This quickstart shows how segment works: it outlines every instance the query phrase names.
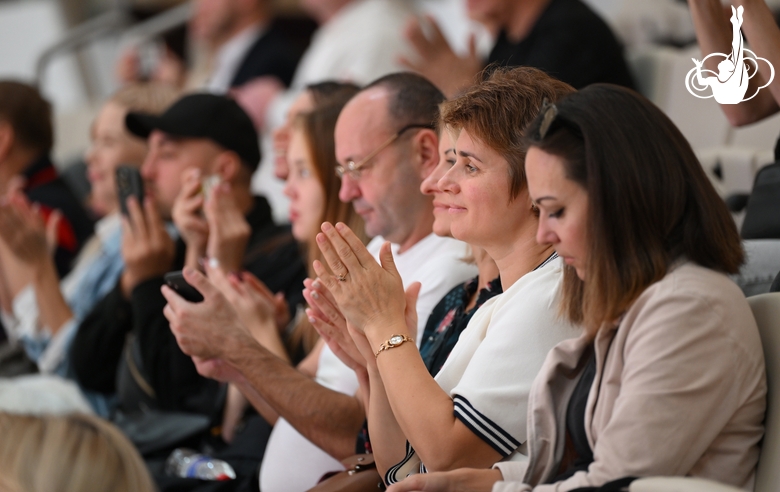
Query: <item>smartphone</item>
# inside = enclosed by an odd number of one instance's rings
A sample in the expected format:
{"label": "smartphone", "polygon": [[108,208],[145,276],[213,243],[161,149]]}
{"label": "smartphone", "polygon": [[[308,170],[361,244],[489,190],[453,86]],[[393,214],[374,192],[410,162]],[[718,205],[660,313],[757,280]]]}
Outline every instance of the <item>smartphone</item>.
{"label": "smartphone", "polygon": [[121,211],[126,217],[128,213],[126,201],[128,197],[135,196],[139,204],[142,205],[144,197],[143,182],[139,170],[134,167],[123,165],[116,168],[116,179],[117,193]]}
{"label": "smartphone", "polygon": [[190,302],[197,303],[202,302],[204,299],[201,293],[185,280],[182,271],[175,271],[164,274],[164,282],[178,293],[181,297]]}
{"label": "smartphone", "polygon": [[221,177],[218,175],[212,175],[206,177],[202,179],[201,186],[201,192],[204,197],[204,201],[208,201],[210,199],[213,189],[221,183]]}

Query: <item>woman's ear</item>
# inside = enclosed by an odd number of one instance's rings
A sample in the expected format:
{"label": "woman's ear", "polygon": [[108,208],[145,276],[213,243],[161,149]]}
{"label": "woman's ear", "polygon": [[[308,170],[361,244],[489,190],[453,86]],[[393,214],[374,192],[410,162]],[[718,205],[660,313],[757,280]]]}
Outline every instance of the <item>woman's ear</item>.
{"label": "woman's ear", "polygon": [[435,169],[439,162],[438,141],[438,135],[432,130],[422,130],[417,134],[415,148],[420,164],[421,179],[425,179]]}

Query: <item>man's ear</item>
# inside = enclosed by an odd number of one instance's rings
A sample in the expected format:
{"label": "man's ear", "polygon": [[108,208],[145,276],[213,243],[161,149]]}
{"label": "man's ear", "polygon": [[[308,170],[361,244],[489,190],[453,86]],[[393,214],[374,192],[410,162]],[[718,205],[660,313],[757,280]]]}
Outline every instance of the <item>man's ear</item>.
{"label": "man's ear", "polygon": [[240,158],[234,151],[223,151],[216,156],[212,168],[212,174],[218,174],[223,182],[234,182],[240,171],[242,166]]}
{"label": "man's ear", "polygon": [[4,161],[10,153],[15,141],[15,133],[13,127],[8,122],[0,121],[0,162]]}
{"label": "man's ear", "polygon": [[435,169],[439,162],[438,141],[438,137],[435,131],[426,129],[419,132],[415,138],[415,148],[420,164],[420,175],[422,181]]}

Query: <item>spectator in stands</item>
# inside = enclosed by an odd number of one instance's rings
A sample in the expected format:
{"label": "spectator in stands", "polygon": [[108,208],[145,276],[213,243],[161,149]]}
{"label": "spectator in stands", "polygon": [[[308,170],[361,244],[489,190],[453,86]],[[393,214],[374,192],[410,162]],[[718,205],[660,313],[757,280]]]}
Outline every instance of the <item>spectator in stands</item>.
{"label": "spectator in stands", "polygon": [[379,77],[402,69],[397,59],[408,50],[400,34],[407,19],[415,13],[411,2],[394,0],[305,0],[301,5],[320,25],[299,64],[289,90],[285,92],[267,80],[260,79],[235,91],[237,99],[249,112],[258,127],[273,129],[280,125],[290,104],[307,85],[325,80],[351,81],[359,85],[367,84]]}
{"label": "spectator in stands", "polygon": [[[475,265],[479,271],[477,276],[451,289],[432,310],[420,340],[420,353],[431,375],[435,376],[449,355],[459,336],[477,309],[488,300],[502,292],[498,271],[494,261],[480,248],[470,245],[471,253],[462,259]],[[367,395],[368,379],[364,359],[355,346],[348,332],[344,318],[327,290],[320,287],[320,283],[307,280],[304,296],[311,307],[306,311],[311,323],[331,350],[348,366],[359,373],[358,380],[364,387],[360,390]],[[433,197],[434,215],[433,231],[436,235],[451,237],[449,212],[440,199],[445,195],[438,187],[437,182],[455,162],[455,150],[450,134],[439,126],[439,164],[423,181],[420,189],[422,193]],[[356,450],[372,452],[366,423],[358,439]]]}
{"label": "spectator in stands", "polygon": [[[301,53],[275,18],[271,0],[195,0],[189,26],[191,40],[208,53],[208,68],[202,80],[198,80],[200,73],[188,74],[182,61],[170,52],[163,53],[157,67],[153,68],[152,78],[163,80],[177,86],[199,87],[218,94],[223,94],[257,78],[261,78],[281,90],[290,84]],[[142,78],[139,54],[136,49],[130,49],[120,57],[117,72],[121,81],[128,82]]]}
{"label": "spectator in stands", "polygon": [[45,226],[21,193],[11,194],[8,207],[0,207],[0,236],[17,238],[9,246],[10,257],[19,270],[25,273],[8,279],[11,291],[18,292],[13,301],[13,311],[2,313],[3,324],[13,337],[21,339],[31,359],[37,362],[41,372],[68,376],[68,350],[78,324],[115,284],[124,266],[120,251],[121,239],[121,223],[114,171],[121,165],[140,167],[147,152],[146,142],[125,130],[124,119],[128,111],[142,111],[154,114],[161,113],[176,97],[175,91],[161,84],[127,85],[107,100],[93,123],[91,135],[92,144],[86,156],[89,180],[92,188],[90,204],[96,216],[103,217],[96,223],[96,234],[90,238],[70,273],[60,282],[53,259],[46,248]]}
{"label": "spectator in stands", "polygon": [[[181,353],[162,313],[165,301],[160,292],[163,274],[206,256],[229,271],[247,269],[263,281],[272,292],[282,292],[290,305],[295,306],[301,297],[302,282],[306,275],[296,244],[287,229],[273,224],[269,205],[263,197],[251,195],[248,181],[260,158],[256,133],[246,113],[233,101],[223,96],[207,94],[192,94],[182,98],[159,117],[138,113],[128,113],[126,124],[131,133],[148,138],[150,150],[141,169],[147,195],[143,203],[128,199],[129,218],[124,223],[122,250],[125,268],[118,282],[81,323],[71,353],[73,367],[78,380],[87,389],[108,394],[116,393],[118,376],[131,375],[118,398],[121,409],[131,410],[143,405],[164,410],[185,410],[209,414],[215,410],[213,398],[217,385],[199,376],[190,358]],[[175,243],[167,233],[164,220],[175,220],[180,237]],[[122,356],[128,334],[132,334],[132,353],[138,354],[137,360]],[[201,191],[211,183],[211,197],[206,199]]]}
{"label": "spectator in stands", "polygon": [[299,114],[309,112],[317,107],[329,104],[331,101],[343,105],[341,101],[344,97],[350,98],[358,91],[358,86],[347,82],[325,81],[310,84],[298,95],[290,106],[283,124],[276,128],[273,133],[273,151],[274,175],[281,180],[286,180],[288,176],[288,168],[286,155],[289,142],[292,123]]}
{"label": "spectator in stands", "polygon": [[154,487],[143,461],[128,439],[114,426],[96,417],[82,414],[35,416],[0,413],[0,433],[4,437],[0,442],[0,489],[18,492],[42,492],[52,490],[67,492],[151,492]]}
{"label": "spectator in stands", "polygon": [[[633,82],[622,52],[622,47],[607,24],[581,0],[494,0],[477,2],[467,2],[469,17],[498,32],[498,37],[487,60],[488,65],[513,66],[529,66],[541,69],[556,78],[578,88],[597,82],[609,82],[633,88]],[[433,19],[428,17],[425,24],[416,19],[410,21],[405,33],[416,52],[414,57],[402,59],[404,65],[429,78],[449,96],[476,82],[477,75],[486,64],[477,54],[472,38],[470,55],[462,58],[453,52]]]}
{"label": "spectator in stands", "polygon": [[[502,292],[498,269],[491,257],[481,248],[469,245],[472,253],[462,260],[477,265],[478,275],[462,284],[456,286],[442,298],[433,310],[426,323],[420,345],[420,354],[431,375],[436,375],[449,355],[460,334],[478,308],[486,301]],[[347,365],[354,366],[354,361],[359,363],[356,369],[365,372],[365,360],[359,353],[346,329],[346,322],[327,289],[318,288],[321,284],[312,282],[304,291],[304,295],[312,307],[307,313],[313,321],[314,326],[332,349]],[[451,237],[449,208],[445,204],[446,193],[438,187],[438,181],[455,164],[456,154],[450,131],[443,129],[439,125],[439,164],[421,183],[421,193],[433,196],[434,216],[433,230],[436,235]],[[359,381],[368,382],[367,376]],[[349,360],[344,360],[343,355],[348,355]]]}
{"label": "spectator in stands", "polygon": [[[335,160],[333,132],[337,117],[342,107],[359,89],[351,84],[327,83],[330,89],[326,102],[317,104],[317,108],[293,117],[289,155],[291,172],[285,190],[292,202],[290,216],[293,235],[310,258],[320,258],[319,250],[313,242],[320,223],[336,218],[354,225],[358,230],[362,230],[362,220],[349,206],[338,200],[339,181],[335,174]],[[249,330],[257,342],[288,364],[297,365],[316,347],[319,338],[303,312],[303,306],[297,306],[295,317],[291,321],[284,300],[273,296],[263,284],[250,273],[226,274],[220,268],[209,271],[209,275],[236,311],[241,324]],[[235,485],[239,491],[257,481],[256,471],[262,459],[271,428],[262,415],[273,421],[276,417],[265,412],[266,405],[255,397],[257,393],[240,383],[230,384],[221,428],[223,439],[231,444],[214,456],[229,462],[239,477]],[[247,408],[248,399],[254,401],[261,414]],[[183,484],[177,482],[175,489],[180,490]],[[166,488],[158,477],[161,487]]]}
{"label": "spectator in stands", "polygon": [[324,235],[317,239],[335,277],[315,262],[318,279],[331,292],[346,320],[354,327],[352,338],[364,357],[370,382],[369,433],[376,461],[388,484],[424,470],[447,470],[465,466],[485,468],[500,460],[526,459],[517,448],[527,440],[524,418],[529,389],[548,351],[559,342],[577,334],[569,323],[558,318],[556,298],[562,277],[562,264],[551,245],[534,241],[539,217],[530,201],[523,173],[523,130],[539,112],[545,100],[556,101],[574,89],[536,69],[524,67],[509,71],[498,69],[487,80],[441,106],[443,125],[458,134],[455,145],[457,160],[437,183],[445,195],[439,199],[449,208],[451,235],[483,249],[495,261],[504,293],[478,310],[434,381],[420,354],[410,342],[417,332],[405,319],[404,307],[414,306],[414,296],[405,296],[387,244],[380,253],[381,266],[355,241],[347,226],[323,224]]}
{"label": "spectator in stands", "polygon": [[[732,28],[729,18],[732,14],[731,10],[724,8],[718,0],[691,0],[689,4],[700,48],[704,56],[713,53],[732,53]],[[752,50],[759,56],[765,58],[774,66],[776,70],[780,70],[780,31],[772,13],[764,0],[737,0],[734,5],[744,6],[742,28]],[[731,124],[735,126],[743,126],[764,119],[780,110],[780,79],[776,75],[771,84],[766,88],[758,92],[752,99],[736,104],[725,104],[720,106]],[[751,78],[746,97],[755,93],[758,88],[766,84],[768,75],[763,63],[758,73]],[[715,65],[721,59],[716,59],[711,67],[708,63],[707,68],[717,71]]]}
{"label": "spectator in stands", "polygon": [[[22,190],[29,201],[39,204],[39,210],[46,221],[55,209],[60,211],[61,217],[56,228],[56,239],[55,262],[58,274],[61,278],[70,271],[72,263],[85,241],[93,234],[93,223],[78,200],[58,174],[50,158],[53,142],[51,106],[34,87],[23,83],[5,80],[0,82],[0,194],[5,195],[13,178],[20,175],[23,179]],[[16,275],[13,262],[0,241],[0,264],[6,278]],[[2,298],[4,310],[10,311],[10,301],[16,293],[8,293]]]}
{"label": "spectator in stands", "polygon": [[[452,239],[436,237],[431,231],[433,219],[431,198],[419,193],[420,183],[438,163],[436,134],[432,129],[443,95],[421,76],[401,73],[380,78],[357,94],[345,107],[339,116],[335,132],[336,154],[342,179],[340,200],[351,201],[356,212],[364,218],[368,235],[383,235],[393,242],[399,268],[408,282],[421,281],[422,287],[417,306],[420,334],[433,307],[446,292],[475,273],[474,268],[459,261],[466,251],[464,245]],[[169,291],[166,311],[172,329],[185,352],[194,356],[202,373],[226,380],[245,381],[282,417],[276,421],[261,468],[261,489],[270,492],[282,490],[304,490],[314,485],[324,473],[344,469],[338,460],[353,454],[357,437],[365,418],[362,395],[357,395],[358,382],[354,371],[340,361],[326,346],[309,356],[315,378],[294,369],[253,341],[224,307],[225,303],[210,282],[199,273],[187,270],[184,277],[204,294],[205,301],[197,305],[188,303]],[[369,243],[369,250],[375,252],[384,241],[381,237]],[[300,462],[300,468],[290,468]]]}
{"label": "spectator in stands", "polygon": [[467,470],[413,477],[390,489],[394,492],[459,490],[466,483],[474,491],[564,491],[595,486],[626,476],[687,475],[711,479],[752,491],[766,404],[766,378],[760,336],[745,296],[725,274],[736,272],[744,259],[738,233],[726,207],[711,185],[687,141],[661,111],[635,92],[599,83],[546,108],[528,130],[530,148],[525,162],[530,194],[541,213],[537,241],[553,245],[567,264],[562,291],[563,316],[584,327],[580,338],[561,343],[550,352],[532,388],[528,422],[531,433],[528,444],[529,460],[523,463],[498,463],[493,470]]}

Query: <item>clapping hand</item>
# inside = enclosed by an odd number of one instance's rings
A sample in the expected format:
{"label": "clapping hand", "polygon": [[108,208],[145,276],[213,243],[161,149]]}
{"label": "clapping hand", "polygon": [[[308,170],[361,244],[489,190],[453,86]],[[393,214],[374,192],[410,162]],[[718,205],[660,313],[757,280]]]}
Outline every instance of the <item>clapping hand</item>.
{"label": "clapping hand", "polygon": [[416,57],[412,59],[401,57],[399,62],[411,70],[418,72],[439,87],[446,96],[451,97],[460,90],[471,85],[476,82],[476,76],[485,64],[476,53],[476,37],[472,34],[469,40],[469,54],[464,57],[458,56],[452,49],[432,16],[425,16],[426,22],[430,28],[430,34],[427,35],[419,19],[415,18],[410,19],[406,26],[404,34],[416,52]]}
{"label": "clapping hand", "polygon": [[208,226],[209,232],[206,251],[209,258],[215,259],[224,272],[237,272],[241,269],[247,244],[251,233],[251,228],[239,207],[232,192],[230,183],[223,182],[212,189],[211,195],[204,205],[204,213]]}
{"label": "clapping hand", "polygon": [[305,288],[303,294],[309,306],[306,311],[309,321],[332,351],[343,363],[354,370],[365,369],[368,362],[373,360],[370,348],[366,349],[367,341],[361,351],[358,343],[365,340],[365,335],[349,328],[346,320],[339,310],[336,302],[332,295],[322,283],[316,280],[306,279],[304,283]]}
{"label": "clapping hand", "polygon": [[363,332],[374,348],[395,334],[415,336],[417,319],[413,304],[419,292],[420,283],[412,283],[408,293],[404,292],[402,279],[396,268],[389,243],[383,244],[380,254],[381,265],[377,263],[359,239],[346,225],[340,223],[335,226],[325,222],[322,226],[323,233],[317,235],[316,241],[333,274],[329,273],[322,263],[315,261],[313,265],[319,280],[332,295],[346,322],[358,332]]}
{"label": "clapping hand", "polygon": [[34,267],[41,264],[53,251],[57,244],[57,230],[62,216],[60,212],[56,210],[49,214],[48,221],[45,221],[36,204],[31,204],[27,198],[20,189],[11,189],[0,205],[0,237],[14,257],[29,267]]}
{"label": "clapping hand", "polygon": [[230,303],[236,311],[241,324],[247,329],[257,341],[283,359],[289,358],[284,348],[280,334],[290,321],[288,305],[281,293],[273,294],[262,282],[249,272],[234,273],[226,274],[221,268],[211,268],[207,262],[206,269],[208,277]]}

